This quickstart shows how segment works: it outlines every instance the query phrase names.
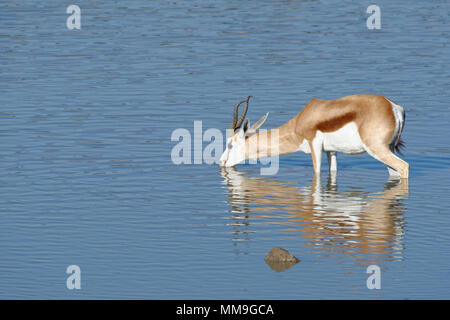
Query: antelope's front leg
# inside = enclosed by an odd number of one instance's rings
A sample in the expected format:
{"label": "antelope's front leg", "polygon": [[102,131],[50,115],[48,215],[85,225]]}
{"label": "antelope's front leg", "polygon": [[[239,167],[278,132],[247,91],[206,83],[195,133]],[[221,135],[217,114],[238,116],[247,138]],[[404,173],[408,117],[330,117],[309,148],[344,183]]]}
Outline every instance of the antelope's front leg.
{"label": "antelope's front leg", "polygon": [[314,138],[312,142],[310,142],[311,153],[313,162],[314,172],[315,174],[320,175],[321,168],[321,164],[323,148],[323,140],[317,137],[315,138]]}

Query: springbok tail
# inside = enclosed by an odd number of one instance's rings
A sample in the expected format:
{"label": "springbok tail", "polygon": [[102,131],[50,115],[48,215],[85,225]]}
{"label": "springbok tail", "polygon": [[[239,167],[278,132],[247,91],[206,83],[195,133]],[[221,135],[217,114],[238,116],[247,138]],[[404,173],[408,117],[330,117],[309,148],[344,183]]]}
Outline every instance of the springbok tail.
{"label": "springbok tail", "polygon": [[405,149],[406,147],[406,146],[404,142],[400,136],[394,148],[396,153],[400,154],[398,155],[403,155],[402,149]]}
{"label": "springbok tail", "polygon": [[393,141],[393,148],[396,153],[400,155],[403,155],[402,149],[406,148],[405,147],[405,144],[401,137],[403,130],[406,118],[405,111],[403,107],[389,100],[392,106],[396,123],[396,132],[394,133],[395,137],[395,141]]}

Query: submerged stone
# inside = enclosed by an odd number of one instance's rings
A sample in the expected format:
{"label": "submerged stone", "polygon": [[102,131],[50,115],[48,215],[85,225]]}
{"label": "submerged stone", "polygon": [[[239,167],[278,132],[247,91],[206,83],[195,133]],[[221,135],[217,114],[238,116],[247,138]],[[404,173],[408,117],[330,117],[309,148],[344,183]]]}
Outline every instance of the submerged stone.
{"label": "submerged stone", "polygon": [[281,272],[297,264],[300,260],[291,254],[286,250],[282,248],[272,248],[264,260],[269,266],[273,270],[277,272]]}

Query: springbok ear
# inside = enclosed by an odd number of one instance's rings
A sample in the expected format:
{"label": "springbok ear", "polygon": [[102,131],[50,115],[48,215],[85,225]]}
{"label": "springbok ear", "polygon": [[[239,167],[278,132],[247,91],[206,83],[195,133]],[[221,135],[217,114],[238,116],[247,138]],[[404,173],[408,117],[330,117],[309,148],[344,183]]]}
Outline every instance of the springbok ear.
{"label": "springbok ear", "polygon": [[247,135],[251,135],[255,133],[256,133],[257,130],[263,125],[266,120],[268,116],[269,112],[267,112],[263,117],[254,124],[251,126],[250,126],[246,132]]}
{"label": "springbok ear", "polygon": [[241,126],[238,130],[238,137],[240,138],[244,138],[246,133],[244,129],[244,126]]}

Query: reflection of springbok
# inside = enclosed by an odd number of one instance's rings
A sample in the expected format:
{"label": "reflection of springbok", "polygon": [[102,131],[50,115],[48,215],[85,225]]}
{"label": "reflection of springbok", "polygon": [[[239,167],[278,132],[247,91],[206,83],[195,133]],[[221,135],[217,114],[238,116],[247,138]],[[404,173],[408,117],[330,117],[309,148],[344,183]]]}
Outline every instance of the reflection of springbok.
{"label": "reflection of springbok", "polygon": [[[230,128],[234,133],[227,141],[227,146],[220,159],[221,166],[231,167],[247,159],[256,159],[268,156],[275,156],[300,151],[311,153],[315,173],[320,174],[322,151],[327,152],[330,167],[330,171],[337,171],[336,151],[351,154],[358,154],[366,152],[387,166],[391,175],[407,179],[409,175],[409,165],[395,155],[393,151],[398,150],[402,143],[400,138],[405,120],[405,113],[403,107],[380,95],[367,95],[361,94],[348,96],[335,100],[323,100],[313,99],[295,116],[279,128],[273,129],[268,131],[256,132],[266,119],[267,115],[250,127],[248,119],[244,121],[248,107],[249,98],[240,102],[235,106],[232,123]],[[237,119],[239,105],[246,102],[243,114]]]}
{"label": "reflection of springbok", "polygon": [[330,252],[339,252],[361,258],[370,255],[385,255],[392,257],[393,253],[397,254],[401,253],[401,241],[403,233],[403,207],[400,200],[408,195],[408,180],[391,180],[387,182],[384,190],[378,193],[369,193],[358,191],[338,191],[335,182],[335,176],[330,175],[327,187],[323,191],[319,179],[314,179],[312,186],[308,188],[296,186],[293,182],[284,182],[266,177],[251,177],[233,168],[222,168],[221,172],[228,190],[228,202],[235,216],[246,221],[249,226],[248,218],[268,220],[272,223],[278,223],[287,225],[285,232],[300,231],[307,245]]}

